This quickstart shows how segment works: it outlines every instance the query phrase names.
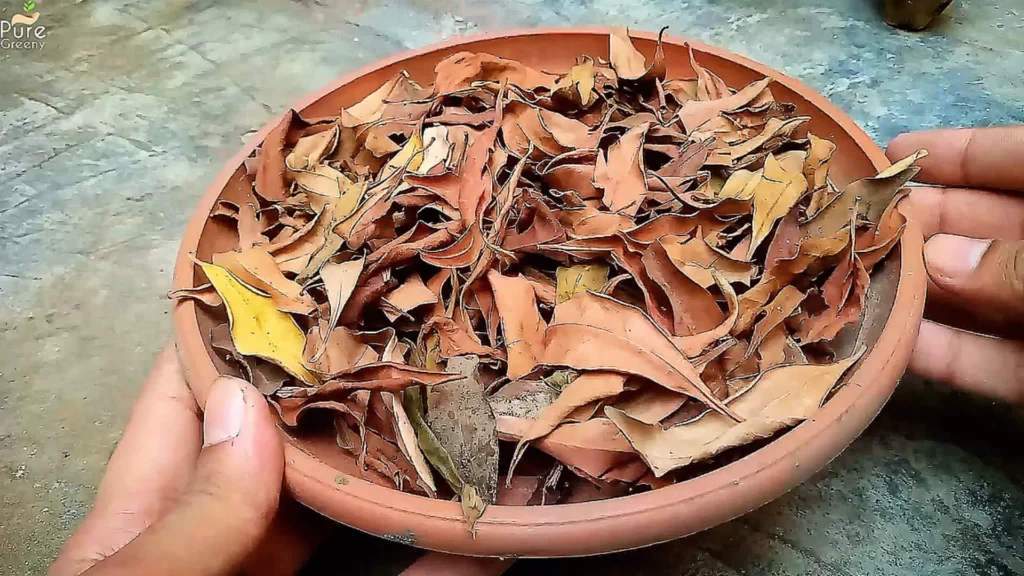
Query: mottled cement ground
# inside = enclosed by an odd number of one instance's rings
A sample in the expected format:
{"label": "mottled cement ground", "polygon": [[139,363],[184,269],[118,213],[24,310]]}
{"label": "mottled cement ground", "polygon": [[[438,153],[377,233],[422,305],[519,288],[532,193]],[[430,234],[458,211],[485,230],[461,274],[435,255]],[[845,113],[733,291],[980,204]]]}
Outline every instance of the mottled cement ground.
{"label": "mottled cement ground", "polygon": [[[695,37],[755,58],[799,78],[837,102],[881,142],[908,128],[1024,122],[1024,7],[1019,0],[960,0],[936,30],[921,34],[898,33],[881,24],[871,0],[300,0],[37,1],[50,37],[41,52],[0,51],[0,574],[40,574],[88,507],[139,384],[155,353],[170,336],[166,291],[179,235],[195,201],[240,140],[299,97],[357,66],[452,35],[509,26],[623,24]],[[1024,471],[1019,444],[1024,432],[1021,414],[915,382],[902,386],[874,426],[828,469],[788,496],[753,514],[685,541],[599,560],[521,563],[514,572],[540,574],[587,570],[595,574],[1024,574]],[[379,550],[393,567],[408,555],[361,536],[357,546]],[[0,18],[19,12],[20,1],[0,0]],[[367,564],[358,562],[345,572],[368,573]]]}

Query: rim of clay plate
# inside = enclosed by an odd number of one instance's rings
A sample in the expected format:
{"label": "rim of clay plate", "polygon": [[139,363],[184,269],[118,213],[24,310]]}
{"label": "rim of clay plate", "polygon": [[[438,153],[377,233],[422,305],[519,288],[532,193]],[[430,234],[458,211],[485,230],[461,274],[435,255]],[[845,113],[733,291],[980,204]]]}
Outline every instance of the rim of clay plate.
{"label": "rim of clay plate", "polygon": [[[337,521],[392,540],[429,549],[465,555],[515,557],[548,557],[588,555],[631,549],[685,536],[740,516],[784,494],[830,462],[870,423],[890,396],[906,366],[921,320],[926,286],[920,229],[909,221],[899,250],[900,276],[892,310],[879,337],[844,385],[812,418],[744,458],[690,480],[648,492],[593,502],[545,506],[490,506],[478,523],[475,537],[468,532],[457,502],[435,500],[368,483],[340,472],[295,445],[285,433],[286,487],[298,501]],[[878,171],[890,165],[881,149],[845,114],[819,94],[794,79],[744,57],[697,42],[666,36],[665,43],[691,45],[694,50],[732,61],[785,85],[832,118],[854,141]],[[174,288],[194,286],[193,258],[209,214],[231,176],[276,123],[276,119],[263,128],[227,164],[200,201],[184,233],[174,272]],[[502,31],[457,38],[387,58],[342,77],[294,106],[299,111],[344,85],[364,75],[411,58],[465,44],[510,37],[560,35],[608,35],[612,28],[582,27]],[[174,317],[177,345],[189,383],[202,406],[208,389],[219,373],[204,346],[193,301],[176,303]],[[631,31],[633,37],[654,40],[657,34]]]}

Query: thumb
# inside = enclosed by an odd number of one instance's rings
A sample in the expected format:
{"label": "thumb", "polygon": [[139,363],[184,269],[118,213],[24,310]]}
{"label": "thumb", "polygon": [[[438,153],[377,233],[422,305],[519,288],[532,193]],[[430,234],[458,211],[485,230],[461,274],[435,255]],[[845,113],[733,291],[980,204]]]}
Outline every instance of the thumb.
{"label": "thumb", "polygon": [[997,317],[1001,324],[1019,329],[1024,323],[1024,241],[983,240],[946,234],[939,234],[930,239],[924,249],[930,277],[936,285],[963,303],[964,307],[986,317]]}
{"label": "thumb", "polygon": [[218,576],[235,574],[246,557],[257,545],[267,529],[276,512],[283,474],[283,447],[263,396],[254,388],[240,379],[221,377],[211,388],[204,413],[204,444],[191,480],[176,506],[163,518],[118,552],[85,573],[96,576],[128,574]]}

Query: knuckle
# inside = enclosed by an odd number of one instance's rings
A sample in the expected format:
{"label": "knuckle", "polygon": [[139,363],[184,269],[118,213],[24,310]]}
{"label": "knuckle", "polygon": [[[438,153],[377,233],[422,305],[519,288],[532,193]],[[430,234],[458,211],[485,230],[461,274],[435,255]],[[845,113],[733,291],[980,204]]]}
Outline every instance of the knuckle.
{"label": "knuckle", "polygon": [[1001,270],[1003,278],[1011,290],[1014,295],[1024,297],[1024,241],[1018,241],[1009,245],[1004,257],[1001,260]]}

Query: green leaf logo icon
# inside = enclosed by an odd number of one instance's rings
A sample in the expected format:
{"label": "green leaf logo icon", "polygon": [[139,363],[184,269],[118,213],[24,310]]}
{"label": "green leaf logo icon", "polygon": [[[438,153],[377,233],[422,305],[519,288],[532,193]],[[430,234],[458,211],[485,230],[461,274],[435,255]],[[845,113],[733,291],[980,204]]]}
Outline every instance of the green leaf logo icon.
{"label": "green leaf logo icon", "polygon": [[26,0],[23,5],[24,11],[27,13],[34,11],[36,6],[34,0]]}

